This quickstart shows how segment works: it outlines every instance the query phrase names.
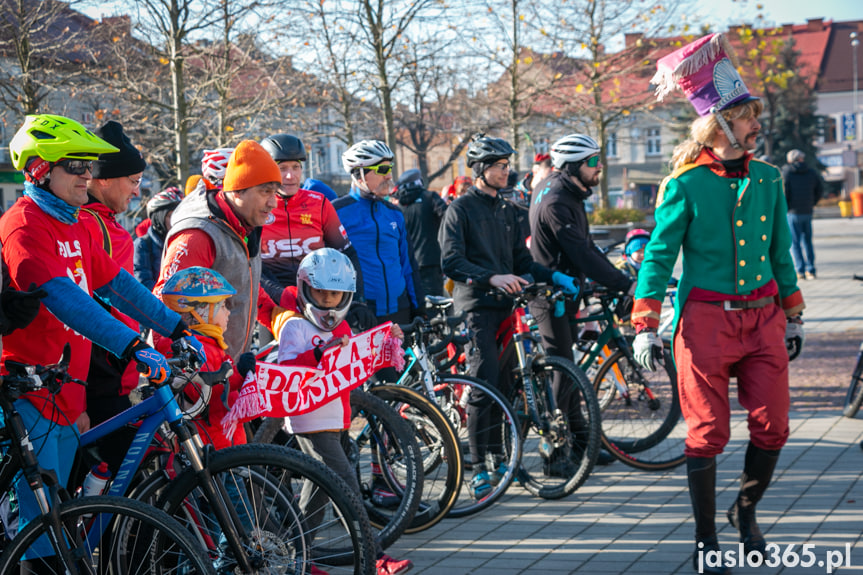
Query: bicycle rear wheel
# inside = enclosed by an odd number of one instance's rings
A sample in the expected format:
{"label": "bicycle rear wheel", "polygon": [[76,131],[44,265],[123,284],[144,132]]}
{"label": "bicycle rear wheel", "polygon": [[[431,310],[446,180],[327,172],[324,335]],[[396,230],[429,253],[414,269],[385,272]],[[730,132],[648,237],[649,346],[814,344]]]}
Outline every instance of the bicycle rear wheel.
{"label": "bicycle rear wheel", "polygon": [[457,500],[463,477],[462,456],[454,431],[445,416],[435,403],[414,390],[402,386],[385,384],[372,386],[367,392],[387,402],[405,419],[412,425],[420,451],[424,474],[422,499],[414,519],[404,532],[409,534],[419,532],[432,527],[445,517]]}
{"label": "bicycle rear wheel", "polygon": [[[298,451],[274,445],[250,444],[208,452],[207,472],[234,517],[233,522],[240,532],[246,557],[262,572],[303,574],[314,565],[331,573],[352,573],[356,575],[371,575],[375,569],[374,537],[367,517],[363,512],[358,496],[329,468]],[[166,486],[158,505],[194,533],[207,550],[220,571],[234,571],[237,561],[210,509],[211,502],[204,497],[199,478],[192,469],[186,469]],[[300,509],[299,498],[303,486],[308,481],[323,501],[314,509]]]}
{"label": "bicycle rear wheel", "polygon": [[[100,574],[137,575],[153,574],[164,575],[180,573],[195,574],[215,574],[214,566],[188,531],[164,512],[149,506],[142,502],[119,497],[100,496],[77,499],[62,503],[58,506],[63,532],[63,544],[67,545],[76,560],[75,568],[78,574],[96,575]],[[26,525],[5,548],[0,559],[0,573],[40,574],[65,572],[55,556],[36,558],[30,557],[37,541],[47,542],[48,525],[44,522],[35,520]]]}
{"label": "bicycle rear wheel", "polygon": [[664,368],[653,372],[647,371],[620,349],[599,367],[594,383],[600,405],[606,406],[602,413],[602,444],[612,454],[626,464],[642,470],[663,470],[675,467],[686,461],[683,454],[686,426],[681,415],[676,381],[677,374],[668,348],[664,350]]}
{"label": "bicycle rear wheel", "polygon": [[856,365],[853,371],[848,391],[846,395],[843,412],[844,417],[854,418],[863,403],[863,344],[861,344]]}

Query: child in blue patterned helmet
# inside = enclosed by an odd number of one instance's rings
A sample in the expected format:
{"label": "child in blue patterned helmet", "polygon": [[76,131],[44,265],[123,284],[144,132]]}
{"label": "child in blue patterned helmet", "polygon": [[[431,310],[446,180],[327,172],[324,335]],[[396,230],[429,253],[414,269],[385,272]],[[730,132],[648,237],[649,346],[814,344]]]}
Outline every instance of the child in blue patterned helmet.
{"label": "child in blue patterned helmet", "polygon": [[[168,307],[178,312],[204,347],[207,355],[207,361],[196,378],[184,388],[180,403],[191,415],[204,441],[212,444],[217,449],[247,443],[244,427],[238,426],[231,438],[225,435],[220,423],[237,397],[246,374],[255,367],[254,354],[244,354],[235,362],[226,352],[227,347],[223,335],[231,315],[225,301],[237,292],[219,272],[205,267],[195,266],[178,271],[165,282],[162,292],[162,299]],[[167,356],[171,356],[170,340],[163,338],[157,342],[156,348]]]}

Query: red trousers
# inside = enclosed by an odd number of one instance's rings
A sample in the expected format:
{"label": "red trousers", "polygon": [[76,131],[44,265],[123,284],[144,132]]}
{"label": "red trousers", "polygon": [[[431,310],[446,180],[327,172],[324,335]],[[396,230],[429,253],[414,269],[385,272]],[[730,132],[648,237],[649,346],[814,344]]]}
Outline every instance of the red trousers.
{"label": "red trousers", "polygon": [[729,378],[737,377],[739,403],[748,411],[748,425],[751,441],[756,447],[767,450],[781,449],[789,436],[789,414],[788,357],[784,340],[786,321],[784,313],[778,305],[746,310],[725,310],[719,306],[691,300],[685,303],[674,340],[674,353],[682,412],[688,427],[685,454],[692,457],[712,457],[722,452],[730,436]]}

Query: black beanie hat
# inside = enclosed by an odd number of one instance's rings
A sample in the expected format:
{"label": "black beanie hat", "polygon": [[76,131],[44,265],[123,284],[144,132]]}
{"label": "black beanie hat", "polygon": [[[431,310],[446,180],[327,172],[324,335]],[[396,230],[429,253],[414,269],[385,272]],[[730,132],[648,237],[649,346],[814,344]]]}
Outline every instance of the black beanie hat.
{"label": "black beanie hat", "polygon": [[119,151],[114,153],[101,154],[98,160],[93,162],[91,176],[96,179],[107,179],[123,177],[143,172],[147,165],[142,154],[131,142],[129,138],[123,131],[122,125],[115,121],[109,121],[95,131],[96,135],[119,149]]}

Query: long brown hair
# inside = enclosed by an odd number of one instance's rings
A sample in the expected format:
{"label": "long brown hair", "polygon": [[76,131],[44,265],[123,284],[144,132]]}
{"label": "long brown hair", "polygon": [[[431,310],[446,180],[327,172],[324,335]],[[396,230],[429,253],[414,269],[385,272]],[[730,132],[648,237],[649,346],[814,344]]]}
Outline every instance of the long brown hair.
{"label": "long brown hair", "polygon": [[[671,161],[672,171],[686,164],[694,162],[704,147],[712,147],[717,133],[721,128],[714,115],[710,114],[699,118],[693,121],[690,128],[690,138],[675,147]],[[763,103],[759,98],[722,111],[723,116],[729,124],[738,119],[747,119],[760,116],[763,111]]]}

